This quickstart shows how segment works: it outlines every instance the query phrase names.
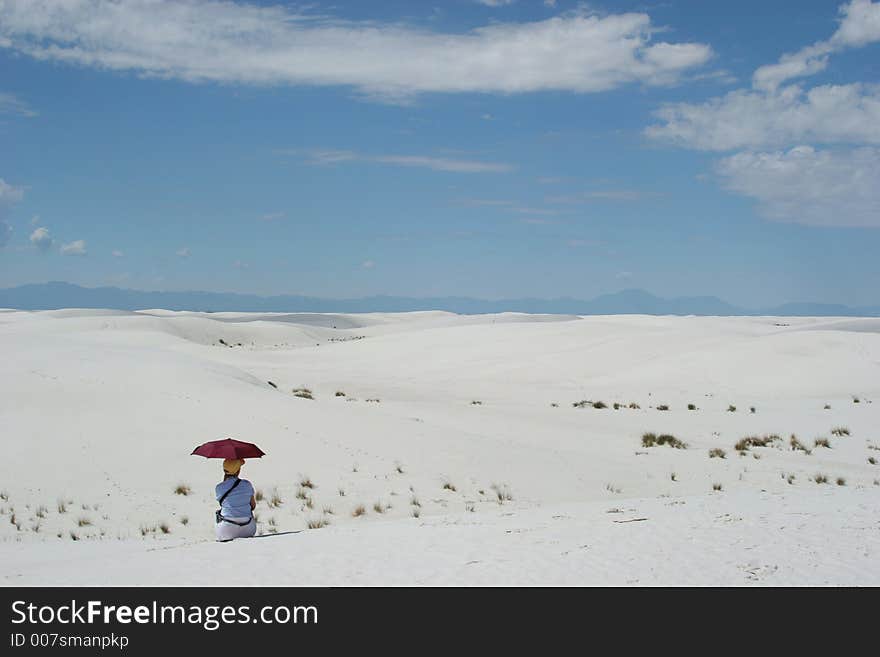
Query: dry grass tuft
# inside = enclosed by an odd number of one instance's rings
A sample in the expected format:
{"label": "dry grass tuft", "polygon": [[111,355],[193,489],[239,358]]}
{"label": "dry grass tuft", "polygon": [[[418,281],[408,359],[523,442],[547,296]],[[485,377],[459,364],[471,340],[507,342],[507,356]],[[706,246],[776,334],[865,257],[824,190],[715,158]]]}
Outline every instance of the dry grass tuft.
{"label": "dry grass tuft", "polygon": [[385,513],[389,506],[384,505],[381,501],[376,501],[373,505],[373,510],[377,513],[381,514]]}
{"label": "dry grass tuft", "polygon": [[719,448],[713,448],[709,450],[709,458],[717,458],[726,459],[726,453],[723,449]]}
{"label": "dry grass tuft", "polygon": [[307,525],[308,529],[319,529],[327,526],[330,524],[328,519],[323,516],[319,518],[314,518],[307,521]]}
{"label": "dry grass tuft", "polygon": [[669,406],[665,404],[661,404],[663,405],[658,405],[656,408],[656,410],[661,411],[667,411],[669,410]]}
{"label": "dry grass tuft", "polygon": [[839,437],[845,436],[849,436],[850,432],[848,428],[839,426],[831,429],[830,433]]}
{"label": "dry grass tuft", "polygon": [[713,483],[713,491],[722,491],[722,484],[718,483]]}
{"label": "dry grass tuft", "polygon": [[758,436],[751,436],[745,437],[736,443],[735,449],[741,453],[748,450],[752,447],[765,447],[782,439],[777,434],[770,434],[762,437]]}
{"label": "dry grass tuft", "polygon": [[694,411],[698,409],[697,408],[696,405],[692,403],[688,403],[687,405],[687,409],[690,411]]}
{"label": "dry grass tuft", "polygon": [[657,435],[653,433],[645,433],[642,437],[642,445],[645,447],[653,447],[656,445],[667,445],[673,448],[680,449],[687,449],[687,444],[673,436],[668,434]]}
{"label": "dry grass tuft", "polygon": [[457,490],[454,484],[453,484],[449,481],[447,481],[443,483],[442,489],[447,490],[454,492]]}
{"label": "dry grass tuft", "polygon": [[813,481],[818,484],[825,484],[829,481],[828,480],[827,476],[823,474],[817,474],[813,477]]}
{"label": "dry grass tuft", "polygon": [[308,489],[313,489],[316,487],[309,477],[305,476],[302,476],[299,483],[300,487]]}
{"label": "dry grass tuft", "polygon": [[174,490],[174,494],[186,496],[190,495],[192,491],[190,486],[184,483],[179,483]]}
{"label": "dry grass tuft", "polygon": [[495,493],[499,504],[502,504],[507,501],[512,501],[513,499],[512,493],[509,488],[506,484],[492,484],[491,488]]}
{"label": "dry grass tuft", "polygon": [[346,393],[338,390],[338,391],[335,392],[335,397],[345,397],[346,395]]}
{"label": "dry grass tuft", "polygon": [[366,510],[364,505],[357,505],[352,511],[352,517],[360,517],[366,515]]}
{"label": "dry grass tuft", "polygon": [[77,525],[80,527],[91,526],[92,522],[89,518],[85,517],[80,517],[77,521]]}
{"label": "dry grass tuft", "polygon": [[727,409],[728,412],[736,412],[737,409],[735,405],[729,405]]}
{"label": "dry grass tuft", "polygon": [[839,486],[845,486],[846,482],[845,478],[839,476],[836,480],[836,484]]}
{"label": "dry grass tuft", "polygon": [[797,438],[793,433],[790,438],[790,447],[793,452],[797,450],[802,451],[807,455],[811,455],[811,450],[805,447]]}
{"label": "dry grass tuft", "polygon": [[814,447],[818,447],[831,448],[830,444],[828,439],[824,438],[816,438],[814,441]]}
{"label": "dry grass tuft", "polygon": [[305,387],[298,388],[294,388],[292,392],[294,396],[301,398],[312,400],[314,399],[313,394],[311,390]]}

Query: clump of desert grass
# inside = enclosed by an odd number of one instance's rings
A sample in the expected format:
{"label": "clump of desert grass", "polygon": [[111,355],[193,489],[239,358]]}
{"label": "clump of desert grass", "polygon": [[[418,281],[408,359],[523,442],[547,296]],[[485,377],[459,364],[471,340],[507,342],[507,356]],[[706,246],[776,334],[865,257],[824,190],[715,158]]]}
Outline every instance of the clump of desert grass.
{"label": "clump of desert grass", "polygon": [[365,401],[369,403],[379,403],[382,401],[378,398],[369,398],[365,400]]}
{"label": "clump of desert grass", "polygon": [[418,519],[420,516],[420,509],[416,507],[411,510],[411,513],[412,517]]}
{"label": "clump of desert grass", "polygon": [[308,476],[301,476],[299,484],[301,488],[313,489],[316,487],[315,485]]}
{"label": "clump of desert grass", "polygon": [[444,490],[448,490],[452,492],[456,492],[457,490],[456,486],[448,480],[443,483],[442,488]]}
{"label": "clump of desert grass", "polygon": [[483,405],[482,404],[483,402],[479,400],[473,400],[469,403],[473,406]]}
{"label": "clump of desert grass", "polygon": [[639,410],[640,409],[640,405],[639,404],[635,402],[631,402],[628,406],[629,409]]}
{"label": "clump of desert grass", "polygon": [[727,409],[728,412],[736,412],[737,408],[735,405],[729,405]]}
{"label": "clump of desert grass", "polygon": [[322,507],[322,513],[325,515],[334,515],[335,513],[332,507],[328,505],[326,505]]}
{"label": "clump of desert grass", "polygon": [[346,494],[346,492],[344,488],[343,487],[339,487],[338,490],[338,494],[340,497],[344,497]]}
{"label": "clump of desert grass", "polygon": [[295,497],[300,500],[305,500],[309,499],[309,490],[301,486],[297,491]]}
{"label": "clump of desert grass", "polygon": [[817,474],[813,476],[813,481],[818,484],[825,484],[828,482],[828,478],[826,475],[822,474]]}
{"label": "clump of desert grass", "polygon": [[264,492],[260,489],[256,489],[254,496],[256,502],[260,502],[264,500]]}
{"label": "clump of desert grass", "polygon": [[825,409],[823,410],[829,410],[831,409],[831,405],[826,403],[823,408]]}
{"label": "clump of desert grass", "polygon": [[839,476],[836,480],[836,484],[839,486],[845,486],[846,482],[845,478]]}
{"label": "clump of desert grass", "polygon": [[719,448],[713,448],[709,450],[709,458],[717,458],[726,459],[726,453],[723,449]]}
{"label": "clump of desert grass", "polygon": [[856,396],[854,396],[853,399],[853,403],[860,403],[860,398]]}
{"label": "clump of desert grass", "polygon": [[346,393],[344,391],[338,390],[337,389],[334,396],[337,397],[346,397]]}
{"label": "clump of desert grass", "polygon": [[394,468],[397,473],[400,474],[404,474],[405,471],[403,465],[399,462],[395,462]]}
{"label": "clump of desert grass", "polygon": [[0,492],[0,500],[1,500],[5,502],[9,500],[9,495],[8,491],[4,490]]}
{"label": "clump of desert grass", "polygon": [[189,485],[184,483],[180,483],[175,487],[174,492],[175,494],[180,495],[187,496],[191,494],[192,490]]}
{"label": "clump of desert grass", "polygon": [[656,408],[656,410],[661,411],[667,411],[669,410],[669,406],[666,404],[661,404],[663,405],[658,405]]}
{"label": "clump of desert grass", "polygon": [[839,437],[845,436],[849,436],[851,431],[846,427],[839,426],[831,429],[830,433]]}
{"label": "clump of desert grass", "polygon": [[614,494],[618,494],[622,493],[622,489],[618,487],[617,488],[614,484],[608,483],[605,488],[608,492],[610,492]]}
{"label": "clump of desert grass", "polygon": [[507,501],[512,501],[513,497],[512,493],[509,488],[506,484],[494,484],[494,482],[491,486],[491,490],[495,491],[496,498],[500,505]]}
{"label": "clump of desert grass", "polygon": [[690,411],[695,411],[697,410],[697,406],[696,405],[692,403],[688,403],[687,405],[687,409]]}
{"label": "clump of desert grass", "polygon": [[161,522],[158,526],[159,530],[164,534],[166,535],[172,532],[169,525],[167,522]]}
{"label": "clump of desert grass", "polygon": [[875,457],[868,457],[867,462],[872,465],[876,465],[877,463],[877,461]]}
{"label": "clump of desert grass", "polygon": [[271,495],[267,503],[270,508],[277,508],[283,505],[283,500],[277,488],[273,488]]}
{"label": "clump of desert grass", "polygon": [[553,402],[549,405],[553,408],[558,408],[559,406],[559,404],[555,402]]}
{"label": "clump of desert grass", "polygon": [[607,405],[602,401],[596,401],[592,403],[592,407],[595,409],[603,409],[607,408]]}
{"label": "clump of desert grass", "polygon": [[748,450],[752,447],[765,447],[781,439],[778,435],[774,434],[762,436],[746,436],[736,443],[735,448],[738,452],[742,453]]}
{"label": "clump of desert grass", "polygon": [[48,508],[43,505],[39,505],[35,512],[35,516],[38,518],[43,519],[45,518],[47,513],[48,513]]}
{"label": "clump of desert grass", "polygon": [[69,534],[71,540],[76,541],[80,540],[79,536],[73,531],[70,531]]}
{"label": "clump of desert grass", "polygon": [[59,499],[56,507],[58,514],[62,514],[66,513],[68,509],[68,505],[66,501]]}
{"label": "clump of desert grass", "polygon": [[814,441],[814,447],[819,448],[817,447],[831,448],[828,438],[816,438]]}
{"label": "clump of desert grass", "polygon": [[665,434],[657,435],[653,433],[645,433],[642,437],[642,443],[643,447],[650,447],[666,445],[676,449],[686,449],[688,445],[671,434]]}
{"label": "clump of desert grass", "polygon": [[292,392],[294,396],[301,398],[312,400],[314,399],[313,393],[309,388],[303,387],[294,388]]}
{"label": "clump of desert grass", "polygon": [[92,525],[92,521],[87,517],[83,516],[84,517],[80,517],[77,521],[77,526],[81,527],[90,526]]}
{"label": "clump of desert grass", "polygon": [[307,522],[307,528],[311,530],[312,529],[319,529],[327,526],[330,524],[328,519],[324,516],[320,516],[322,517],[309,519]]}
{"label": "clump of desert grass", "polygon": [[366,515],[366,509],[364,505],[360,504],[355,507],[352,511],[351,515],[356,518]]}
{"label": "clump of desert grass", "polygon": [[677,475],[675,472],[671,472],[673,473],[670,473],[670,477],[671,481],[676,482],[677,480]]}
{"label": "clump of desert grass", "polygon": [[712,487],[713,489],[713,491],[722,491],[723,487],[722,488],[722,484],[718,483],[713,483]]}
{"label": "clump of desert grass", "polygon": [[373,509],[376,513],[383,514],[390,508],[381,501],[376,501],[373,505]]}
{"label": "clump of desert grass", "polygon": [[750,410],[750,413],[755,414],[756,412],[756,408],[753,406],[751,406],[749,410]]}
{"label": "clump of desert grass", "polygon": [[790,447],[792,451],[802,451],[807,455],[811,455],[811,450],[804,445],[797,439],[796,435],[792,434],[789,441]]}
{"label": "clump of desert grass", "polygon": [[182,516],[179,521],[180,521],[181,525],[185,525],[184,526],[188,525],[189,521],[189,518],[186,516]]}
{"label": "clump of desert grass", "polygon": [[415,495],[411,497],[410,501],[410,505],[416,507],[421,507],[421,504],[418,498]]}

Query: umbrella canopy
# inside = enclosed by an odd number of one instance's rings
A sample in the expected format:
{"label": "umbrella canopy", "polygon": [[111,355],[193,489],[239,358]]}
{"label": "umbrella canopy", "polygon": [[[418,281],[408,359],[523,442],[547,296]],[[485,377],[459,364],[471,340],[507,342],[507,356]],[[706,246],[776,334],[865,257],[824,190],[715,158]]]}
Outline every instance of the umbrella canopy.
{"label": "umbrella canopy", "polygon": [[237,459],[258,458],[264,455],[264,452],[254,444],[229,438],[207,442],[197,447],[193,450],[192,455],[199,455],[208,458]]}

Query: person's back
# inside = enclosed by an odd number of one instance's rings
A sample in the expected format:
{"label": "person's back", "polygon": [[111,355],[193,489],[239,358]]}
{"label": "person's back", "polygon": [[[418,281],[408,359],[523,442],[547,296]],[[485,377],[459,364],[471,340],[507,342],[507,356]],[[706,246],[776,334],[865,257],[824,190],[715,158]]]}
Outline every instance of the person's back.
{"label": "person's back", "polygon": [[224,480],[215,486],[215,497],[221,506],[215,527],[216,536],[218,541],[227,541],[235,538],[250,537],[254,535],[256,530],[256,523],[252,512],[256,505],[253,486],[249,481],[239,478],[240,469],[244,462],[244,459],[225,459],[224,464]]}

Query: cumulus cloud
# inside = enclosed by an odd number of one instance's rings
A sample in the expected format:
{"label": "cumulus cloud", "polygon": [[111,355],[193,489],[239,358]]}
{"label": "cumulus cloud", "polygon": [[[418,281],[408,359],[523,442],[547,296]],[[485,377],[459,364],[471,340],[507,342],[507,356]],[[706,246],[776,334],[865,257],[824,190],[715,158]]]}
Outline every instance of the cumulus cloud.
{"label": "cumulus cloud", "polygon": [[11,93],[0,93],[0,114],[18,115],[30,118],[39,115],[27,103]]}
{"label": "cumulus cloud", "polygon": [[87,253],[85,240],[75,240],[75,241],[62,245],[59,252],[63,255],[74,256],[85,256]]}
{"label": "cumulus cloud", "polygon": [[646,13],[597,14],[583,10],[534,22],[494,23],[463,33],[440,33],[398,24],[355,22],[296,12],[284,7],[215,0],[129,0],[125,3],[108,0],[3,0],[0,4],[0,46],[40,60],[182,80],[270,85],[349,86],[367,95],[387,101],[402,100],[423,92],[521,93],[548,90],[599,92],[633,82],[654,85],[674,84],[684,72],[706,63],[713,56],[710,46],[699,43],[670,43],[653,40],[657,30]]}
{"label": "cumulus cloud", "polygon": [[53,246],[54,241],[50,234],[50,231],[45,227],[37,227],[31,234],[29,239],[32,245],[41,251],[46,252]]}
{"label": "cumulus cloud", "polygon": [[880,41],[880,3],[875,3],[870,0],[854,0],[840,7],[841,20],[838,29],[828,40],[820,41],[797,52],[782,55],[778,63],[760,67],[753,75],[753,83],[756,88],[772,91],[789,79],[811,75],[826,69],[829,55],[853,47],[861,47],[876,41]]}
{"label": "cumulus cloud", "polygon": [[867,147],[846,151],[817,150],[809,146],[799,146],[786,151],[764,152],[742,152],[722,159],[716,166],[716,171],[727,189],[755,199],[762,214],[769,219],[820,226],[880,227],[880,148]]}
{"label": "cumulus cloud", "polygon": [[650,137],[669,141],[688,148],[718,151],[791,145],[801,142],[830,143],[863,143],[880,144],[880,85],[855,83],[844,85],[825,85],[806,90],[793,85],[772,93],[749,90],[738,90],[700,104],[682,103],[666,105],[655,113],[664,123],[647,127],[646,134]]}
{"label": "cumulus cloud", "polygon": [[[510,164],[472,160],[437,157],[422,155],[367,155],[345,150],[314,150],[306,152],[308,163],[318,165],[329,165],[357,161],[361,161],[400,166],[426,168],[437,171],[464,173],[501,173],[511,171],[514,169]],[[297,155],[299,151],[286,151]]]}
{"label": "cumulus cloud", "polygon": [[191,255],[191,251],[189,247],[185,247],[180,249],[179,249],[175,252],[178,257],[185,258],[189,257]]}
{"label": "cumulus cloud", "polygon": [[513,4],[516,0],[475,0],[476,2],[485,6],[492,7],[498,7]]}
{"label": "cumulus cloud", "polygon": [[22,200],[24,193],[22,187],[17,187],[6,182],[0,177],[0,207],[5,206],[9,206]]}
{"label": "cumulus cloud", "polygon": [[115,258],[120,258],[124,257],[124,253],[120,250],[112,250],[111,255]]}

